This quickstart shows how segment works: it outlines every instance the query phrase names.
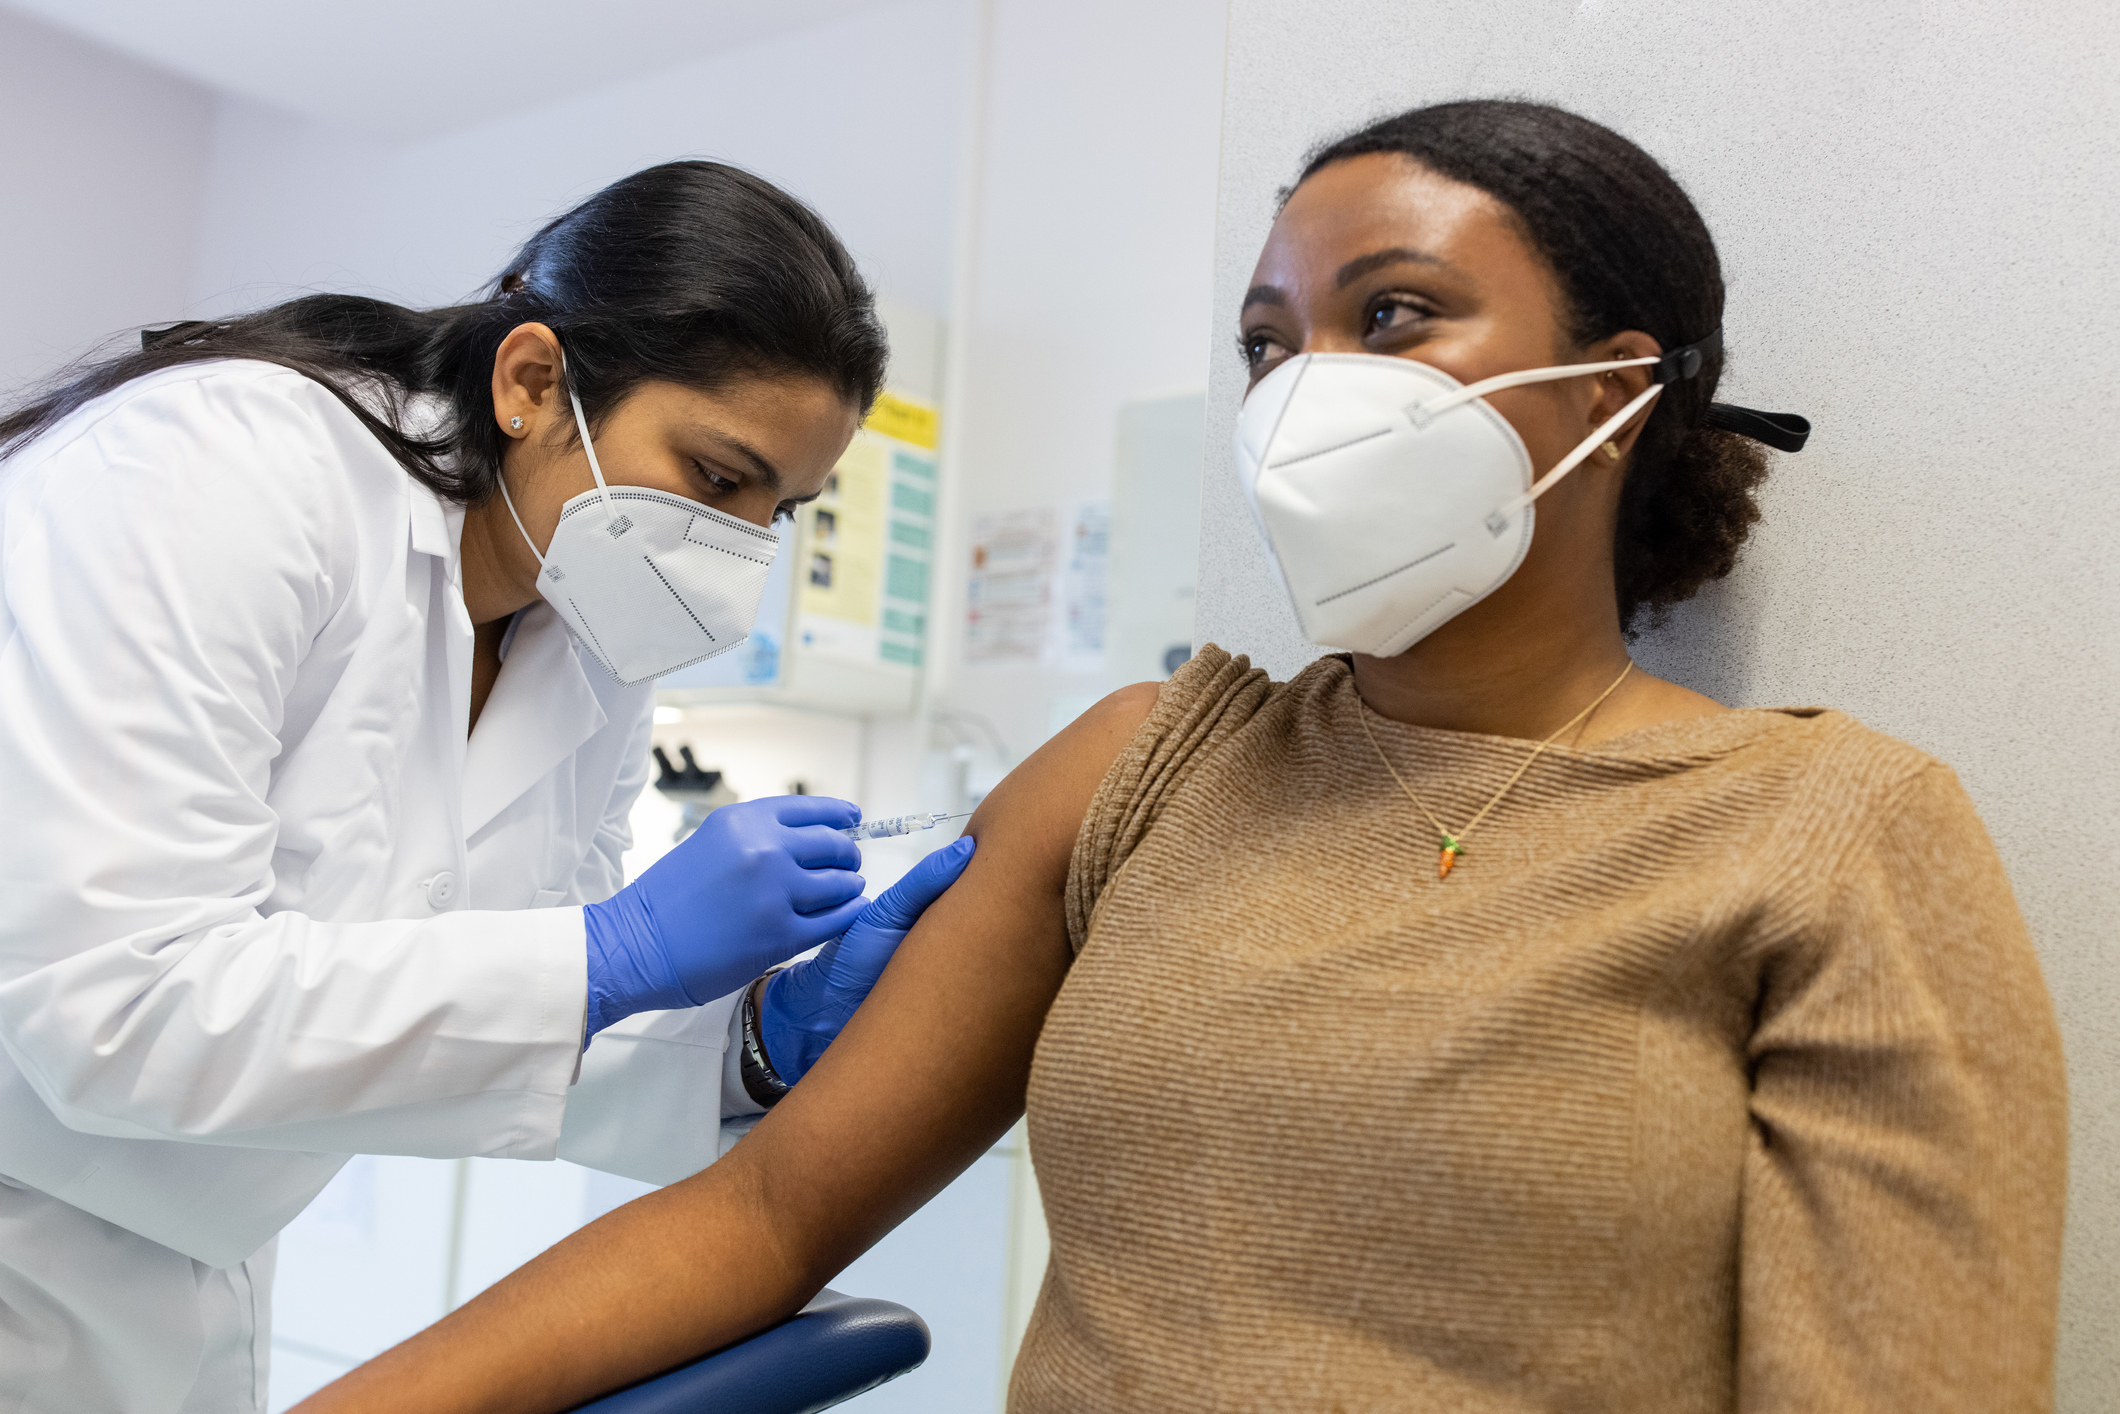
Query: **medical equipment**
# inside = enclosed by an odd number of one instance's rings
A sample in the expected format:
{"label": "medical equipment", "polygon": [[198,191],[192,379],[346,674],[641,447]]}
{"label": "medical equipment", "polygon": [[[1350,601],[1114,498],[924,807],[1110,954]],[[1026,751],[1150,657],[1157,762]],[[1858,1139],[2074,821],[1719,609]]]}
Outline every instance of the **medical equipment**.
{"label": "medical equipment", "polygon": [[925,831],[949,820],[964,818],[971,812],[952,814],[937,812],[916,812],[899,816],[863,821],[839,832],[856,841],[899,836]]}
{"label": "medical equipment", "polygon": [[655,746],[652,752],[659,768],[654,788],[682,808],[681,819],[671,838],[673,842],[682,841],[716,809],[737,802],[740,797],[727,785],[723,772],[700,767],[688,743],[677,747],[683,764],[681,768],[673,764],[662,746]]}
{"label": "medical equipment", "polygon": [[862,1394],[922,1364],[932,1342],[926,1325],[911,1309],[878,1299],[851,1297],[826,1289],[793,1317],[758,1334],[639,1384],[581,1406],[582,1414],[699,1414],[711,1410],[742,1409],[748,1414],[794,1414],[822,1410]]}

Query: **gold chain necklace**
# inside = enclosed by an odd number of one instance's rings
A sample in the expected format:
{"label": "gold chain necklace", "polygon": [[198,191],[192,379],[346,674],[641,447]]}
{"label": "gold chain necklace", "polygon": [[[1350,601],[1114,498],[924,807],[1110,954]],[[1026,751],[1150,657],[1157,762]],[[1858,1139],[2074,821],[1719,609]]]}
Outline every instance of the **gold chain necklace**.
{"label": "gold chain necklace", "polygon": [[1397,785],[1438,833],[1440,849],[1438,879],[1447,878],[1457,858],[1467,852],[1462,841],[1501,801],[1554,741],[1587,719],[1615,692],[1634,667],[1630,660],[1619,676],[1590,704],[1537,745],[1523,763],[1467,825],[1453,833],[1430,811],[1398,772],[1378,742],[1367,720],[1367,708],[1357,702],[1357,716],[1365,735]]}

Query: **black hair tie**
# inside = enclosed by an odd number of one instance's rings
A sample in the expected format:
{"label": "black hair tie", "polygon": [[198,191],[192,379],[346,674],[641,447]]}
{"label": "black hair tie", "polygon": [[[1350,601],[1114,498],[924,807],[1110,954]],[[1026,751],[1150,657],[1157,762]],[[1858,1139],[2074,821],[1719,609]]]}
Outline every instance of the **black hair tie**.
{"label": "black hair tie", "polygon": [[[1710,403],[1703,418],[1703,425],[1752,439],[1784,452],[1795,453],[1803,448],[1811,431],[1808,420],[1799,415],[1765,412],[1725,403]],[[1722,339],[1720,327],[1705,338],[1663,354],[1651,370],[1652,382],[1662,385],[1697,377],[1708,360],[1721,353]]]}
{"label": "black hair tie", "polygon": [[1662,355],[1650,370],[1652,383],[1664,385],[1698,376],[1707,360],[1720,355],[1722,344],[1722,331],[1718,328],[1706,337],[1691,344],[1670,350]]}
{"label": "black hair tie", "polygon": [[1703,418],[1704,426],[1746,437],[1787,453],[1800,452],[1804,446],[1811,431],[1809,420],[1797,414],[1765,412],[1727,403],[1716,402],[1709,405]]}

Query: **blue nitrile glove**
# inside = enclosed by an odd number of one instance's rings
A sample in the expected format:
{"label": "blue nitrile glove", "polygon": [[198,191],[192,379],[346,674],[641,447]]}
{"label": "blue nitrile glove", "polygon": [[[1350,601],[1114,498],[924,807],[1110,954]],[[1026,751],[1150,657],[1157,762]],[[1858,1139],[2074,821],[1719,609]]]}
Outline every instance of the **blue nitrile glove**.
{"label": "blue nitrile glove", "polygon": [[864,910],[859,848],[838,831],[859,821],[859,810],[849,802],[828,797],[784,796],[726,805],[712,812],[694,832],[612,899],[585,907],[588,965],[587,1035],[638,1011],[696,1006],[735,991],[772,965],[844,933]]}
{"label": "blue nitrile glove", "polygon": [[815,956],[774,975],[766,987],[760,1017],[760,1037],[775,1075],[792,1086],[821,1056],[865,998],[904,937],[928,907],[957,880],[973,855],[974,842],[967,836],[927,855],[904,878],[865,908],[844,935],[828,944]]}

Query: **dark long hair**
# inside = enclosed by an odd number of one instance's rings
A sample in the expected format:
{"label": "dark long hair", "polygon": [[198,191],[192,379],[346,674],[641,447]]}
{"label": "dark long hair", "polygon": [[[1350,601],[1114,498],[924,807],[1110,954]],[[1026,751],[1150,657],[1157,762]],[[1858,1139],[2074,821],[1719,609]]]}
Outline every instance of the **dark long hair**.
{"label": "dark long hair", "polygon": [[[255,359],[289,367],[331,390],[419,481],[447,498],[474,504],[494,493],[506,439],[496,424],[490,388],[494,355],[507,333],[525,322],[542,322],[558,333],[567,354],[566,373],[593,425],[640,383],[654,379],[707,390],[748,373],[797,373],[821,378],[865,412],[882,386],[888,351],[871,292],[844,247],[817,213],[768,182],[734,167],[706,161],[680,161],[649,168],[612,184],[540,229],[475,302],[420,311],[369,298],[328,293],[300,298],[234,319],[184,324],[143,336],[141,349],[72,368],[34,400],[0,418],[0,456],[13,450],[91,400],[160,369],[212,359]],[[450,413],[432,434],[406,430],[405,398],[417,394],[441,395]]]}
{"label": "dark long hair", "polygon": [[[1310,155],[1297,184],[1332,163],[1370,153],[1395,153],[1494,197],[1512,211],[1532,246],[1554,272],[1567,301],[1568,333],[1581,346],[1632,328],[1647,333],[1670,351],[1720,331],[1725,286],[1714,242],[1696,208],[1672,176],[1636,144],[1596,122],[1548,104],[1479,99],[1431,106],[1394,115],[1325,145]],[[1719,344],[1705,351],[1699,376],[1665,385],[1636,443],[1621,495],[1615,546],[1616,587],[1623,626],[1683,600],[1731,570],[1758,514],[1754,493],[1767,471],[1767,456],[1753,441],[1704,423],[1725,363]]]}

